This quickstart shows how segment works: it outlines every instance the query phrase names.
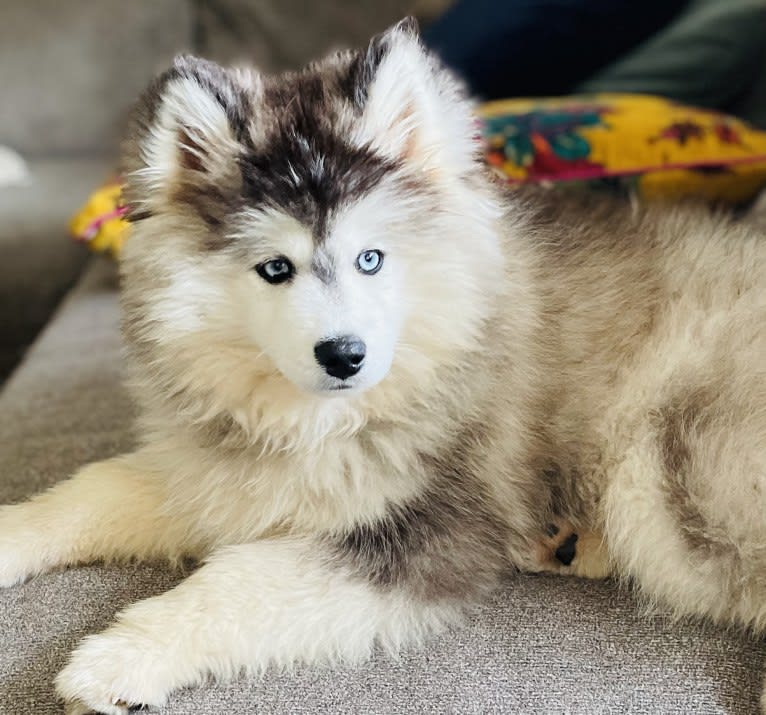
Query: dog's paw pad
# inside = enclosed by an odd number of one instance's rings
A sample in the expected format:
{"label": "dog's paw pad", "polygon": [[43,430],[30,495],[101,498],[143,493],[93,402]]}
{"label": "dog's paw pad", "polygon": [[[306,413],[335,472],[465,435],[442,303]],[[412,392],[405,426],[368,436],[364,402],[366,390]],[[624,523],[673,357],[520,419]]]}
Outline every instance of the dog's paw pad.
{"label": "dog's paw pad", "polygon": [[569,566],[575,558],[576,552],[576,544],[579,536],[575,533],[570,533],[564,540],[554,553],[556,559],[564,565]]}
{"label": "dog's paw pad", "polygon": [[557,520],[545,527],[544,534],[540,539],[537,546],[537,559],[542,570],[553,571],[559,571],[564,566],[570,566],[576,557],[578,536],[574,531],[572,525],[563,520]]}
{"label": "dog's paw pad", "polygon": [[612,566],[607,549],[601,534],[587,529],[576,533],[572,525],[565,521],[560,520],[544,529],[536,548],[537,570],[597,579],[607,578],[612,572]]}

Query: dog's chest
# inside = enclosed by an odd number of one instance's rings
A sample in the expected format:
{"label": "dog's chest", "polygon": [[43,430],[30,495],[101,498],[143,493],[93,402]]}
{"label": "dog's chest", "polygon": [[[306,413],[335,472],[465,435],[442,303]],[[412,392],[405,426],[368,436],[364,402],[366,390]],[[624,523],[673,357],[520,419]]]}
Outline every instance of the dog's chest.
{"label": "dog's chest", "polygon": [[[204,527],[212,543],[238,543],[289,532],[308,533],[341,532],[364,520],[373,520],[382,516],[391,502],[400,502],[416,494],[420,481],[414,472],[392,466],[398,456],[391,451],[390,461],[371,455],[352,438],[325,445],[322,449],[296,453],[258,454],[256,450],[210,456],[206,464],[188,465],[187,478],[171,483],[173,508],[183,510]],[[198,512],[204,504],[204,514]]]}

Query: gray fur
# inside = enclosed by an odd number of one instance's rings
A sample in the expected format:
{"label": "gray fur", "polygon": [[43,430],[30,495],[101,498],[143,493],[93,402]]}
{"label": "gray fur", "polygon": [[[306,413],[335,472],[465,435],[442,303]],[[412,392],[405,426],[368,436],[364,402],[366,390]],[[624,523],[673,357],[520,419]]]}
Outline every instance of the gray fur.
{"label": "gray fur", "polygon": [[312,271],[324,283],[329,285],[334,281],[335,269],[332,258],[319,248],[315,252],[312,262]]}
{"label": "gray fur", "polygon": [[385,516],[371,522],[360,522],[344,533],[328,536],[324,543],[332,555],[330,565],[349,567],[355,575],[383,589],[403,589],[420,599],[472,601],[492,590],[511,566],[506,552],[509,530],[493,508],[492,501],[480,484],[471,478],[471,458],[464,435],[460,435],[451,447],[437,458],[422,455],[425,468],[430,472],[429,485],[419,497],[407,502],[390,505]]}
{"label": "gray fur", "polygon": [[669,508],[677,521],[682,535],[690,550],[704,558],[712,556],[737,559],[737,550],[720,524],[712,523],[702,510],[700,504],[704,504],[704,496],[696,494],[700,487],[693,451],[696,442],[705,440],[707,431],[711,428],[715,413],[716,394],[714,386],[705,386],[687,390],[657,411],[658,440],[664,473],[663,483]]}

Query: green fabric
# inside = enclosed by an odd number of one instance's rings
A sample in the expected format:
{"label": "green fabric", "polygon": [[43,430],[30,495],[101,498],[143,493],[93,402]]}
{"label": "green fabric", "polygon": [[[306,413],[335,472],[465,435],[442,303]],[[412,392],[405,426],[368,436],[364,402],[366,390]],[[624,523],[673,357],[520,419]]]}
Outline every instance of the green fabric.
{"label": "green fabric", "polygon": [[616,62],[602,70],[577,88],[577,92],[649,93],[667,97],[689,104],[728,111],[766,128],[766,0],[693,0],[685,12],[666,28]]}

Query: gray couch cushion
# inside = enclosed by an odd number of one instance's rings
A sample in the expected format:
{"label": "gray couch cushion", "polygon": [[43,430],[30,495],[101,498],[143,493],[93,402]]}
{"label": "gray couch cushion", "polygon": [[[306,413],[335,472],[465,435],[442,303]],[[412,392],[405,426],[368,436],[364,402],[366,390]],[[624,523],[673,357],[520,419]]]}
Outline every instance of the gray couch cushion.
{"label": "gray couch cushion", "polygon": [[[635,599],[612,583],[520,575],[509,580],[504,590],[471,617],[466,627],[432,640],[422,651],[403,655],[397,662],[381,655],[359,668],[300,668],[292,674],[269,673],[260,683],[243,681],[181,692],[161,711],[164,715],[282,713],[534,713],[755,713],[764,663],[763,644],[744,635],[698,624],[672,624],[659,617],[641,617]],[[0,501],[15,501],[66,476],[81,463],[129,449],[131,408],[121,388],[116,299],[111,268],[105,261],[93,264],[0,396]],[[115,567],[94,566],[45,575],[19,587],[0,592],[0,713],[45,715],[58,713],[51,681],[79,637],[108,625],[116,610],[138,598],[159,593],[180,579],[159,565]]]}
{"label": "gray couch cushion", "polygon": [[174,53],[190,48],[191,39],[191,3],[187,0],[97,0],[38,0],[23,2],[4,0],[0,12],[0,86],[4,89],[0,106],[0,143],[6,143],[28,156],[36,155],[88,153],[113,153],[125,111],[156,72],[166,67]]}
{"label": "gray couch cushion", "polygon": [[87,258],[88,251],[68,239],[67,225],[71,214],[109,173],[107,161],[55,159],[31,162],[29,179],[27,185],[0,187],[0,249],[2,256],[0,269],[0,380],[19,359],[24,348],[43,326],[60,299],[77,278]]}

